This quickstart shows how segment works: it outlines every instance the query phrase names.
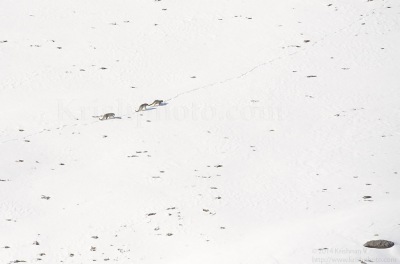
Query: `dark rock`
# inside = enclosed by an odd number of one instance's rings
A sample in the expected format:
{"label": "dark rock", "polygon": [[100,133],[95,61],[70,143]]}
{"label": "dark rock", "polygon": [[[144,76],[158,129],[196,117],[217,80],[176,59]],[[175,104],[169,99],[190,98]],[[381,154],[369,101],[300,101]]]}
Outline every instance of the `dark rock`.
{"label": "dark rock", "polygon": [[394,246],[394,242],[389,241],[385,240],[373,240],[366,242],[364,245],[364,247],[373,248],[383,249],[390,248],[393,246]]}

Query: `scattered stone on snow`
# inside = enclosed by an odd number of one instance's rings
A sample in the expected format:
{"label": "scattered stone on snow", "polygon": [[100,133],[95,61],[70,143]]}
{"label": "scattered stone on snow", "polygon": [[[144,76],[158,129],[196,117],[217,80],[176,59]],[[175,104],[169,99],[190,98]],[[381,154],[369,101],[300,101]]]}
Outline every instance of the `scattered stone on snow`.
{"label": "scattered stone on snow", "polygon": [[392,248],[390,247],[394,246],[394,242],[389,241],[385,240],[372,240],[367,242],[363,245],[364,247],[373,248],[381,249]]}

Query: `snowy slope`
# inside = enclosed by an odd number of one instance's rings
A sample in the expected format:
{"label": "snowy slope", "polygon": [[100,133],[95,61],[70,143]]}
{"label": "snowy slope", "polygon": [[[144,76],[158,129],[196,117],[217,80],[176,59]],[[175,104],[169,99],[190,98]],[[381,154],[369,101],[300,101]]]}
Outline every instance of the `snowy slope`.
{"label": "snowy slope", "polygon": [[[166,0],[98,1],[2,0],[0,5],[0,109],[2,113],[0,133],[0,263],[7,263],[104,263],[325,263],[400,262],[400,177],[400,80],[398,63],[400,59],[400,3],[394,0],[354,1],[281,0],[181,1]],[[397,243],[390,250],[365,249],[362,244],[371,239],[387,239]],[[135,113],[140,104],[149,102],[162,98],[166,104]],[[116,113],[117,119],[101,121],[94,117],[109,112]]]}

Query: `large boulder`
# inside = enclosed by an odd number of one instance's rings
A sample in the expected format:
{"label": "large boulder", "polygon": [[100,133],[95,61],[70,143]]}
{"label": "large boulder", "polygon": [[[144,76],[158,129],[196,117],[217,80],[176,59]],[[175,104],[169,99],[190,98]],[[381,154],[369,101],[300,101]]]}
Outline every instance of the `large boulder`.
{"label": "large boulder", "polygon": [[373,240],[366,242],[364,245],[364,247],[373,248],[383,249],[390,248],[394,245],[394,242],[389,241],[385,240]]}

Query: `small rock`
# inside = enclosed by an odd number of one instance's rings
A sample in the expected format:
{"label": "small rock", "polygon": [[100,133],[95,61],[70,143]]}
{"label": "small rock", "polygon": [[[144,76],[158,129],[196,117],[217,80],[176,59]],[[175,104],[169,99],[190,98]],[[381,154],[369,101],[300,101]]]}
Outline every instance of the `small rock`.
{"label": "small rock", "polygon": [[367,242],[362,246],[370,248],[376,248],[381,249],[392,248],[390,247],[394,246],[394,242],[389,241],[385,240],[372,240]]}

